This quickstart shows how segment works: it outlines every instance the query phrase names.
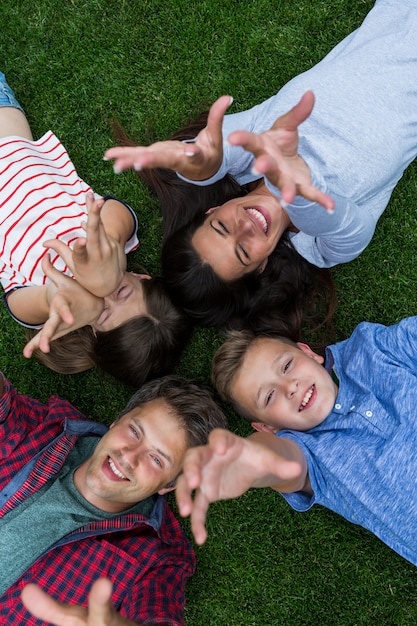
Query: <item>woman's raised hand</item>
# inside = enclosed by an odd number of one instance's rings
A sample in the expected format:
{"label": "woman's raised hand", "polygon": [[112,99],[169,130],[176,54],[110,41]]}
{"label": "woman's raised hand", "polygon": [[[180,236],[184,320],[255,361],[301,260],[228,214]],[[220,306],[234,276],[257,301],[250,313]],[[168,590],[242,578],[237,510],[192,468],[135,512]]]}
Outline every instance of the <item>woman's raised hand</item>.
{"label": "woman's raised hand", "polygon": [[158,142],[149,146],[121,147],[110,148],[105,154],[105,159],[114,159],[114,168],[116,173],[130,168],[138,170],[153,168],[163,168],[173,170],[191,180],[205,180],[214,175],[220,167],[223,159],[223,150],[222,127],[224,116],[233,99],[229,96],[221,96],[210,108],[206,127],[200,131],[194,142],[190,143],[174,140]]}
{"label": "woman's raised hand", "polygon": [[49,352],[51,341],[65,335],[74,330],[93,323],[102,313],[104,305],[104,300],[95,296],[78,284],[76,280],[67,276],[52,266],[48,253],[42,260],[42,268],[45,274],[51,279],[49,301],[49,316],[43,327],[24,347],[23,354],[26,358],[30,358],[37,347],[44,353]]}
{"label": "woman's raised hand", "polygon": [[334,211],[334,200],[311,183],[310,171],[306,163],[298,154],[298,145],[299,141],[298,126],[309,117],[314,107],[314,93],[308,90],[296,105],[284,115],[278,118],[270,129],[260,134],[251,133],[243,130],[232,132],[228,138],[229,143],[233,145],[240,145],[246,150],[253,153],[255,159],[253,168],[258,173],[263,175],[280,190],[283,203],[291,204],[297,194],[309,200],[320,204],[329,212]]}

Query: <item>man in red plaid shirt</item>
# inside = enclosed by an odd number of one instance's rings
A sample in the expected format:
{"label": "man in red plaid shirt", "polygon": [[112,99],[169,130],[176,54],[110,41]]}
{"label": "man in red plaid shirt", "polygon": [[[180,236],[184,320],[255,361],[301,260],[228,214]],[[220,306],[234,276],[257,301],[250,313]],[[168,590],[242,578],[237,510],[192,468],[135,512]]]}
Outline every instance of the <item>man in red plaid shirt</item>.
{"label": "man in red plaid shirt", "polygon": [[[186,580],[194,573],[194,555],[190,544],[165,500],[164,494],[173,489],[187,448],[205,443],[212,428],[225,426],[225,417],[207,390],[182,378],[170,376],[147,383],[132,397],[124,411],[109,428],[88,420],[68,402],[53,395],[45,405],[17,392],[9,381],[0,376],[0,563],[0,624],[14,624],[67,623],[67,615],[79,615],[79,624],[183,624],[184,592]],[[94,586],[89,605],[89,594],[94,581]],[[104,577],[111,581],[97,581]]]}

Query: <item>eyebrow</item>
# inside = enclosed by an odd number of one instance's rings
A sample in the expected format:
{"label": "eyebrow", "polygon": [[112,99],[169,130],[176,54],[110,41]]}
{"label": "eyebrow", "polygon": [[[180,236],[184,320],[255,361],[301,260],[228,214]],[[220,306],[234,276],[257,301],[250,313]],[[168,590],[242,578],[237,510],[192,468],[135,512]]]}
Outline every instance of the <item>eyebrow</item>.
{"label": "eyebrow", "polygon": [[[210,227],[218,234],[222,237],[225,238],[225,234],[223,230],[218,228],[214,225],[213,220],[210,220],[209,223]],[[234,248],[234,252],[236,257],[241,264],[245,267],[249,267],[249,263],[245,263],[240,255],[239,250],[238,248]]]}
{"label": "eyebrow", "polygon": [[[171,465],[171,467],[174,465],[173,461],[170,455],[169,455],[165,452],[159,448],[157,447],[152,446],[155,450],[159,454]],[[137,419],[133,418],[132,419],[138,429],[141,433],[144,438],[146,438],[146,434],[145,430],[140,422],[137,421]]]}

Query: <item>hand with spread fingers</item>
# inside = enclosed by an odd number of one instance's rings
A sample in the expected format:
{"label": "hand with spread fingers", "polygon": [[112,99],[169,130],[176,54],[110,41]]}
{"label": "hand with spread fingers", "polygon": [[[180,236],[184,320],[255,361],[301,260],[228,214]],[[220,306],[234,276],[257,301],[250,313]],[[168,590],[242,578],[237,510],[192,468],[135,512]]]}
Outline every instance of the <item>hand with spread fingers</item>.
{"label": "hand with spread fingers", "polygon": [[112,586],[110,580],[102,578],[97,580],[92,586],[89,596],[88,608],[75,605],[63,604],[54,600],[37,585],[29,584],[22,589],[22,601],[26,608],[36,617],[55,626],[141,626],[121,616],[113,607],[111,602]]}
{"label": "hand with spread fingers", "polygon": [[314,93],[308,90],[300,100],[290,111],[278,118],[270,129],[262,133],[258,134],[243,130],[234,131],[228,138],[229,144],[241,146],[255,156],[254,170],[267,177],[269,181],[281,191],[282,199],[285,204],[291,204],[297,195],[322,205],[326,210],[330,211],[334,210],[334,200],[329,196],[312,185],[309,168],[305,162],[298,154],[298,128],[310,115],[314,106]]}
{"label": "hand with spread fingers", "polygon": [[79,284],[96,296],[103,297],[115,291],[121,283],[126,267],[126,257],[123,247],[119,242],[106,232],[101,216],[101,212],[104,203],[103,199],[96,200],[90,191],[86,197],[88,216],[85,226],[86,237],[81,237],[77,239],[72,250],[62,241],[55,239],[45,241],[43,245],[59,254],[69,268]]}
{"label": "hand with spread fingers", "polygon": [[46,275],[50,278],[51,282],[48,286],[49,316],[43,327],[26,345],[23,352],[25,357],[30,358],[37,347],[44,353],[49,352],[50,342],[72,331],[92,323],[97,320],[103,310],[104,300],[95,296],[78,284],[76,280],[66,276],[51,265],[49,253],[42,258],[42,268]]}
{"label": "hand with spread fingers", "polygon": [[253,487],[269,487],[284,491],[292,489],[305,479],[305,471],[301,456],[292,443],[280,440],[270,433],[257,433],[245,439],[226,430],[216,429],[210,434],[208,445],[192,448],[187,452],[183,466],[183,472],[177,480],[176,497],[181,516],[191,516],[191,527],[196,543],[201,545],[205,542],[207,535],[205,524],[209,503],[238,497]]}
{"label": "hand with spread fingers", "polygon": [[231,96],[221,96],[210,108],[206,127],[199,132],[195,140],[191,143],[174,140],[158,142],[148,146],[124,147],[114,147],[106,151],[105,159],[114,159],[114,168],[117,173],[129,168],[139,170],[147,168],[164,168],[174,170],[186,178],[197,181],[208,179],[216,173],[222,163],[223,155],[222,123],[226,112],[232,101]]}

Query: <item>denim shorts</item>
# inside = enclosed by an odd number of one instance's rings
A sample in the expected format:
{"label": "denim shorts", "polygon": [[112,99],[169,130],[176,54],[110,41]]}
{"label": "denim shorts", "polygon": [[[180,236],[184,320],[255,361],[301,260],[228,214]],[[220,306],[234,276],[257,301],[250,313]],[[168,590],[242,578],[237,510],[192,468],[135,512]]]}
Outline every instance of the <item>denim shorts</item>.
{"label": "denim shorts", "polygon": [[16,108],[24,112],[23,109],[17,100],[12,90],[7,83],[5,75],[0,71],[0,107],[11,107]]}

